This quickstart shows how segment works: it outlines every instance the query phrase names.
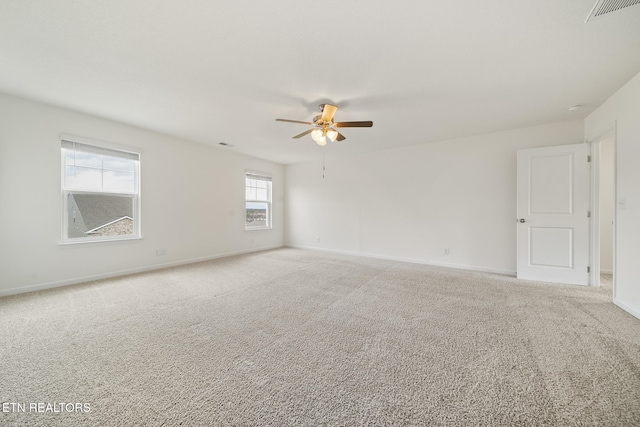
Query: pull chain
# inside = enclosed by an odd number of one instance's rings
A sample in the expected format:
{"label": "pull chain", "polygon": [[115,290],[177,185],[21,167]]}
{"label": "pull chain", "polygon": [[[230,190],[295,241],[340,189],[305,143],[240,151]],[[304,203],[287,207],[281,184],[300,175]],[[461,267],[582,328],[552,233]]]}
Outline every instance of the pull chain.
{"label": "pull chain", "polygon": [[323,180],[325,177],[325,157],[326,149],[323,148],[323,161],[322,170],[322,174]]}

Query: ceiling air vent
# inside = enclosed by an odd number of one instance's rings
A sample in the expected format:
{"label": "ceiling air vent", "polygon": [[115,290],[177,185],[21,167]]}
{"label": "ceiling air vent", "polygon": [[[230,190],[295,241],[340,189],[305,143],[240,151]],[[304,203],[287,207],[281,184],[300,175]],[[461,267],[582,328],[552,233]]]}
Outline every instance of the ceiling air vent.
{"label": "ceiling air vent", "polygon": [[590,13],[585,22],[598,18],[606,14],[613,12],[635,5],[640,4],[640,0],[597,0],[597,1]]}

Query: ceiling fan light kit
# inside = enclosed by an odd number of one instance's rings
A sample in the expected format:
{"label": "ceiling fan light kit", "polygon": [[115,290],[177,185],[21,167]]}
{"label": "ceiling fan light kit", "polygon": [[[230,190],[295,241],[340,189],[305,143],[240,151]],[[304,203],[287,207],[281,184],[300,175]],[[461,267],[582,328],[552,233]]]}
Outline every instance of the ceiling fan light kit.
{"label": "ceiling fan light kit", "polygon": [[304,124],[313,126],[313,128],[293,137],[295,139],[300,138],[310,133],[312,138],[319,146],[325,146],[327,142],[327,138],[332,142],[341,141],[347,138],[334,128],[342,127],[372,127],[372,121],[337,122],[333,122],[333,117],[338,107],[330,104],[320,104],[319,107],[323,114],[314,117],[312,122],[308,122],[286,119],[276,119],[276,121]]}
{"label": "ceiling fan light kit", "polygon": [[322,146],[326,145],[326,131],[324,130],[318,129],[314,129],[311,133],[312,138],[318,145]]}

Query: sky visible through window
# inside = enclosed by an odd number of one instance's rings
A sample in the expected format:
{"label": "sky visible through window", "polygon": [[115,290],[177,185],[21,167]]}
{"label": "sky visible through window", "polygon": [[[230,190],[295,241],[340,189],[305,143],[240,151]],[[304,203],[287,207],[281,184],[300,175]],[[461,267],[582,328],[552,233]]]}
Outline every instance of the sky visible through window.
{"label": "sky visible through window", "polygon": [[122,193],[135,193],[135,175],[136,161],[131,159],[121,158],[110,156],[104,154],[92,153],[65,149],[65,188],[72,189],[91,191],[113,192]]}

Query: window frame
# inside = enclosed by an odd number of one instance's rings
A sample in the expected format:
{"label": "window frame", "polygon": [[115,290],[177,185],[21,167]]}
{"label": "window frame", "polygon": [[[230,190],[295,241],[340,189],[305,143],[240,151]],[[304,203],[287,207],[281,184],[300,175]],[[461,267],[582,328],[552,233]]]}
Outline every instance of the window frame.
{"label": "window frame", "polygon": [[[268,230],[272,229],[273,206],[272,201],[272,187],[273,187],[271,174],[257,171],[246,170],[244,175],[245,181],[244,187],[245,191],[244,210],[245,215],[244,216],[245,231],[249,231]],[[247,203],[265,203],[267,206],[267,224],[263,226],[247,226]],[[254,200],[247,197],[247,179],[255,179],[267,182],[267,200],[255,198]]]}
{"label": "window frame", "polygon": [[[61,201],[62,213],[61,236],[60,245],[71,245],[138,240],[142,239],[140,202],[141,198],[141,162],[142,152],[138,149],[72,135],[62,134],[59,141],[60,157]],[[66,186],[66,168],[65,145],[71,145],[75,148],[77,144],[89,147],[97,151],[120,152],[127,158],[134,158],[134,187],[133,192],[121,191],[105,191],[70,188]],[[103,236],[69,237],[69,210],[67,205],[69,196],[73,194],[85,195],[89,194],[102,195],[110,195],[120,197],[132,197],[133,233],[125,235]]]}

